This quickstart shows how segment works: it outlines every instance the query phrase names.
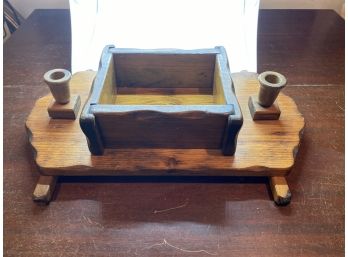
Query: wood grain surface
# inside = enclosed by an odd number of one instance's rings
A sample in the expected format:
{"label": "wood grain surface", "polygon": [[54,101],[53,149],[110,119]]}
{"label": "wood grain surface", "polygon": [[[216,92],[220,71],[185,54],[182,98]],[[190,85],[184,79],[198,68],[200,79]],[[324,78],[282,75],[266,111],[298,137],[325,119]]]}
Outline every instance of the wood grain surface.
{"label": "wood grain surface", "polygon": [[262,10],[259,15],[258,34],[257,56],[258,64],[258,73],[269,70],[273,70],[285,75],[289,84],[309,85],[314,84],[324,84],[328,85],[339,84],[343,84],[345,78],[344,73],[345,39],[343,31],[345,26],[344,21],[334,10],[317,11],[309,10],[299,10],[295,15],[293,10]]}
{"label": "wood grain surface", "polygon": [[145,94],[147,95],[125,94],[118,94],[114,104],[123,105],[209,105],[216,104],[215,97],[211,94],[212,95],[196,94],[198,95],[193,94],[189,94],[185,95],[186,94],[170,95],[158,95],[160,94],[151,95]]}
{"label": "wood grain surface", "polygon": [[148,88],[155,87],[159,87],[178,88],[182,87],[203,88],[211,88],[214,75],[215,58],[216,54],[189,54],[191,55],[181,54],[172,55],[164,54],[146,54],[142,53],[134,54],[120,54],[114,54],[114,63],[116,74],[116,81],[117,87],[135,87],[144,86]]}
{"label": "wood grain surface", "polygon": [[[238,138],[237,151],[233,157],[223,156],[219,150],[209,149],[148,149],[134,148],[133,138],[125,136],[131,125],[126,119],[123,123],[121,115],[117,130],[124,138],[118,138],[118,142],[125,149],[108,149],[103,156],[92,156],[88,149],[86,140],[78,120],[53,120],[47,114],[47,106],[53,96],[49,95],[38,100],[28,118],[26,124],[30,137],[30,141],[34,149],[37,164],[41,173],[45,175],[157,175],[165,174],[172,175],[246,175],[272,175],[277,176],[286,175],[292,168],[304,125],[304,120],[293,100],[282,94],[278,97],[278,102],[282,115],[279,120],[265,121],[253,121],[249,112],[248,103],[249,96],[258,93],[259,85],[256,74],[243,72],[232,75],[236,92],[243,114],[244,122]],[[89,71],[74,74],[70,83],[71,91],[75,94],[80,94],[83,103],[90,92],[87,85],[91,86],[96,72]],[[155,126],[157,123],[140,128],[144,131],[144,145],[153,143],[145,136],[151,132],[145,128]],[[215,132],[200,135],[208,142],[213,141],[208,139],[213,137]],[[111,115],[108,121],[105,114],[105,121],[98,124],[112,124]],[[219,120],[203,119],[219,126]],[[102,131],[112,133],[114,129],[103,127]],[[167,135],[163,134],[163,140],[168,140]],[[112,138],[107,134],[103,134],[107,138]],[[184,135],[177,141],[185,139]],[[168,130],[171,123],[168,119]],[[133,121],[138,117],[133,117]],[[186,126],[189,131],[190,126]],[[140,118],[142,122],[144,118]]]}
{"label": "wood grain surface", "polygon": [[4,45],[4,129],[3,133],[4,143],[4,192],[4,256],[10,257],[67,256],[211,256],[205,252],[185,252],[176,248],[194,251],[204,250],[220,256],[344,256],[344,101],[344,21],[334,11],[308,10],[260,10],[259,16],[258,61],[259,72],[270,69],[274,69],[286,75],[290,84],[283,92],[295,100],[306,121],[306,126],[295,164],[287,179],[292,195],[291,205],[281,208],[274,206],[267,180],[262,178],[232,177],[130,177],[64,177],[60,179],[54,200],[48,207],[38,206],[32,202],[31,196],[38,179],[38,173],[24,127],[25,122],[36,101],[50,92],[41,77],[47,70],[59,67],[70,69],[71,44],[69,11],[65,10],[36,10],[12,37]]}

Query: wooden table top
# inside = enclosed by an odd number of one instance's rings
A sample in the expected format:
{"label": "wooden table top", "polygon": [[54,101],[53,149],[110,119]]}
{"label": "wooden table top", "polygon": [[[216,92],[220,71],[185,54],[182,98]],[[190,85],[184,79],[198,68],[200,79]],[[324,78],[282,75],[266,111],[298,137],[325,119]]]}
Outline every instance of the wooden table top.
{"label": "wooden table top", "polygon": [[302,142],[294,168],[287,179],[293,196],[291,204],[285,207],[276,207],[273,202],[267,180],[262,178],[230,178],[136,177],[130,178],[90,177],[84,178],[72,177],[60,179],[59,193],[48,207],[35,205],[30,199],[38,177],[31,149],[23,126],[36,100],[50,92],[41,77],[47,70],[58,67],[70,69],[71,44],[69,11],[65,10],[36,10],[4,46],[4,256],[123,256],[328,256],[342,256],[344,251],[344,21],[333,11],[321,10],[261,10],[259,17],[258,60],[259,71],[273,69],[287,76],[290,85],[283,92],[294,98],[306,121]]}

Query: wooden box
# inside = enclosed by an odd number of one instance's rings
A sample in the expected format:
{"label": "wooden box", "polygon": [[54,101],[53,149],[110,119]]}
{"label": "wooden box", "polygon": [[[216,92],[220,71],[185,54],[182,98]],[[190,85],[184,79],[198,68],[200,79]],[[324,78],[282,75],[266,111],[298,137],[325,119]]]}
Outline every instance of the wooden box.
{"label": "wooden box", "polygon": [[103,51],[100,62],[98,71],[93,83],[92,89],[80,116],[80,125],[87,138],[89,149],[93,155],[103,155],[104,149],[127,148],[221,149],[224,155],[233,155],[236,149],[237,137],[243,122],[242,114],[236,97],[229,69],[227,56],[223,47],[216,47],[212,49],[192,50],[183,50],[163,49],[157,50],[119,49],[112,46],[106,46]]}

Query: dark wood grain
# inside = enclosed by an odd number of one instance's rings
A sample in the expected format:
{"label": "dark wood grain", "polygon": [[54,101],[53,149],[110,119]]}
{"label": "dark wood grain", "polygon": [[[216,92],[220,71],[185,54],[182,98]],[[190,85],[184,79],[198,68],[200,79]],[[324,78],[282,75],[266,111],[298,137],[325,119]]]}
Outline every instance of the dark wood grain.
{"label": "dark wood grain", "polygon": [[45,72],[51,69],[59,67],[70,70],[71,66],[71,40],[70,15],[67,10],[36,10],[21,26],[4,44],[4,75],[4,85],[13,84],[41,86],[43,85],[42,77]]}
{"label": "dark wood grain", "polygon": [[103,140],[106,148],[193,148],[216,149],[220,149],[224,131],[229,114],[192,111],[171,113],[166,113],[155,111],[140,111],[125,113],[101,113],[96,114],[96,120],[103,136]]}
{"label": "dark wood grain", "polygon": [[288,84],[299,84],[303,85],[310,84],[344,84],[344,61],[345,51],[344,47],[345,41],[344,32],[344,20],[332,10],[319,10],[315,11],[311,10],[260,10],[259,17],[257,54],[258,66],[258,73],[268,70],[274,70],[283,74],[288,78]]}
{"label": "dark wood grain", "polygon": [[145,87],[149,88],[153,87],[176,88],[187,87],[192,88],[198,88],[202,87],[211,88],[213,79],[216,54],[175,54],[171,53],[167,54],[159,54],[155,52],[152,54],[146,54],[142,53],[134,54],[114,54],[114,63],[116,74],[116,83],[118,87]]}
{"label": "dark wood grain", "polygon": [[[107,177],[73,178],[61,178],[56,199],[48,207],[36,206],[31,198],[38,176],[24,127],[24,123],[36,100],[50,92],[41,79],[44,72],[55,67],[70,68],[70,34],[68,11],[35,11],[24,25],[4,46],[4,256],[118,256],[211,256],[203,252],[197,253],[184,252],[163,244],[164,238],[170,245],[189,250],[205,250],[218,256],[344,256],[344,125],[343,44],[344,32],[341,18],[329,11],[260,11],[260,33],[275,30],[265,38],[259,37],[259,46],[264,45],[258,59],[259,65],[263,69],[273,68],[287,76],[291,86],[284,89],[284,93],[294,98],[305,118],[306,126],[294,169],[287,179],[292,193],[292,203],[284,208],[275,207],[265,179],[227,178],[141,178],[113,178]],[[302,33],[301,40],[287,34],[287,30]],[[304,48],[299,55],[298,50],[304,42],[316,42],[307,45],[308,53]],[[311,22],[317,16],[322,17],[321,21]],[[282,47],[278,58],[276,47]],[[325,29],[324,23],[331,25],[330,29]],[[296,66],[289,66],[296,61]],[[47,16],[51,21],[42,18]]]}

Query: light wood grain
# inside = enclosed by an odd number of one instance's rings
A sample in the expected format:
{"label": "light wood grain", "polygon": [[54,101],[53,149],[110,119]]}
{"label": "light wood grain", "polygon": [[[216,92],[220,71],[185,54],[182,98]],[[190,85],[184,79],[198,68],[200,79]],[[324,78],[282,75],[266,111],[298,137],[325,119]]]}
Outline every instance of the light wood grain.
{"label": "light wood grain", "polygon": [[[248,103],[249,96],[256,94],[259,85],[255,74],[249,73],[233,74],[236,93],[239,100],[244,117],[244,123],[238,138],[237,150],[234,156],[223,156],[220,150],[194,149],[118,149],[106,150],[103,156],[91,156],[85,137],[80,128],[78,120],[51,120],[48,116],[46,108],[51,100],[51,96],[45,96],[37,101],[26,123],[27,128],[31,131],[31,143],[37,152],[36,159],[40,172],[46,175],[216,175],[267,176],[285,176],[293,166],[295,154],[300,140],[300,133],[304,126],[304,120],[293,100],[281,93],[278,98],[278,104],[282,110],[282,114],[279,120],[253,122],[249,112]],[[71,87],[72,93],[80,93],[82,102],[86,101],[95,72],[88,71],[75,74],[71,81]]]}
{"label": "light wood grain", "polygon": [[224,95],[222,80],[220,72],[220,63],[216,60],[214,73],[213,90],[214,97],[217,104],[224,104],[226,103],[225,98],[225,93]]}
{"label": "light wood grain", "polygon": [[34,201],[39,203],[43,203],[48,204],[51,200],[52,196],[54,192],[57,180],[57,177],[53,176],[40,176],[32,196]]}
{"label": "light wood grain", "polygon": [[106,76],[103,89],[102,90],[99,102],[102,104],[106,104],[110,103],[115,102],[116,96],[116,81],[114,69],[114,62],[112,61],[111,60],[106,73]]}
{"label": "light wood grain", "polygon": [[153,95],[179,95],[183,94],[185,95],[189,94],[204,95],[212,95],[213,93],[213,89],[211,88],[170,88],[166,87],[160,88],[156,88],[150,87],[152,88],[140,87],[118,87],[117,90],[117,94],[132,94]]}
{"label": "light wood grain", "polygon": [[285,178],[283,177],[270,177],[269,180],[270,185],[273,196],[274,202],[278,205],[286,205],[290,203],[291,199],[291,193],[289,187]]}
{"label": "light wood grain", "polygon": [[116,98],[115,104],[122,105],[209,105],[216,104],[213,95],[195,95],[191,94],[187,95],[180,94],[180,95],[135,95],[124,94],[126,95],[119,94]]}

